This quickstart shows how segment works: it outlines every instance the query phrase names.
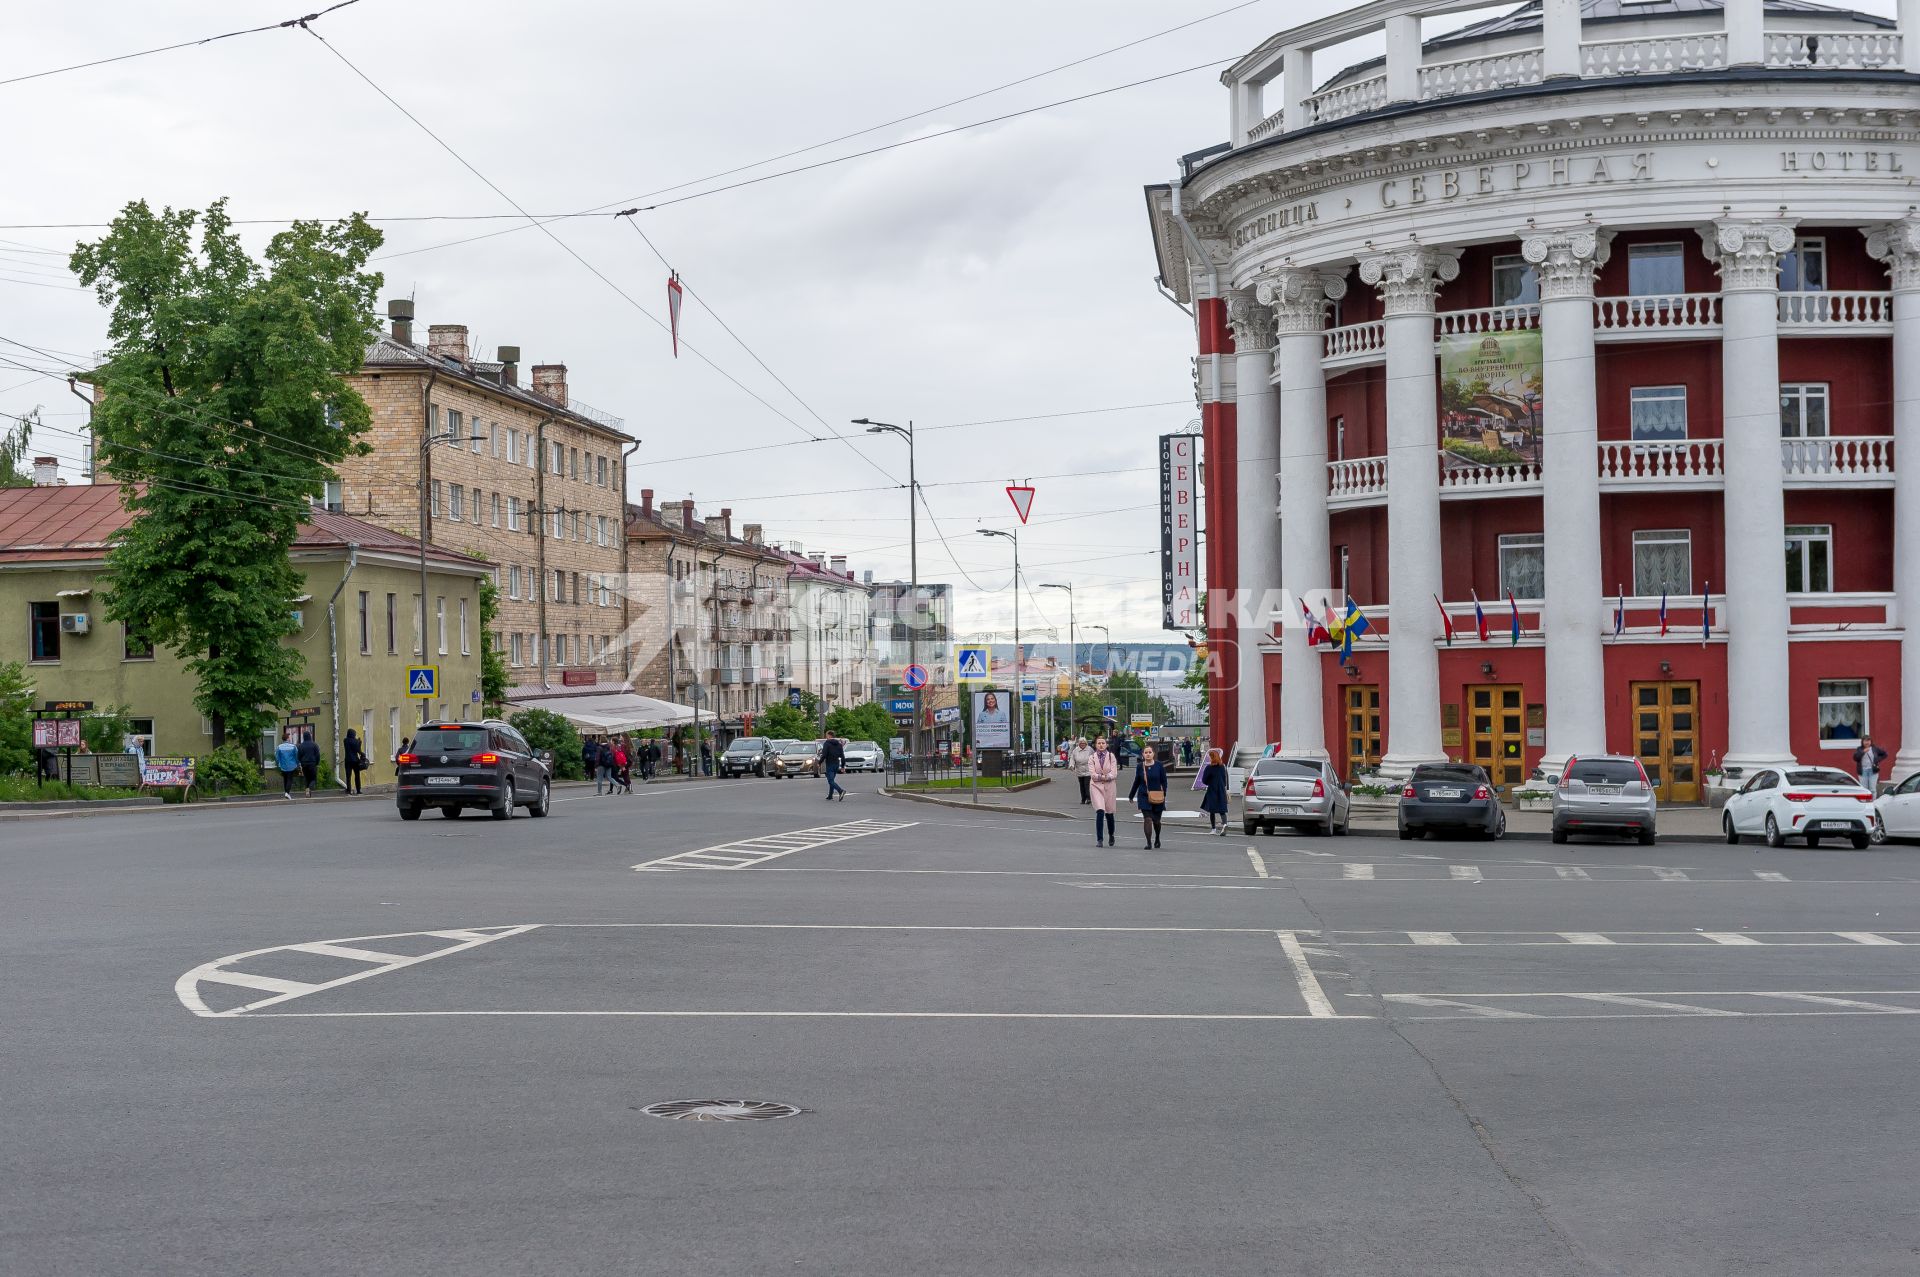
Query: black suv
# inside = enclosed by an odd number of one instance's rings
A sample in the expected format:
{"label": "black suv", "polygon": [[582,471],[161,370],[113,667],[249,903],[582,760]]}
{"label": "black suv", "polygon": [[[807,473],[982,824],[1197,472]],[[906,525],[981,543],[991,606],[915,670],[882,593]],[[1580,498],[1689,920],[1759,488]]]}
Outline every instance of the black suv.
{"label": "black suv", "polygon": [[728,777],[751,775],[766,777],[773,754],[773,745],[766,737],[740,737],[728,745],[718,760],[718,774]]}
{"label": "black suv", "polygon": [[535,751],[513,726],[495,719],[469,722],[431,722],[420,727],[409,752],[398,755],[397,807],[403,820],[417,820],[424,808],[437,807],[446,818],[458,818],[466,808],[486,809],[496,821],[512,818],[517,807],[525,807],[533,817],[545,817],[550,811],[551,755]]}

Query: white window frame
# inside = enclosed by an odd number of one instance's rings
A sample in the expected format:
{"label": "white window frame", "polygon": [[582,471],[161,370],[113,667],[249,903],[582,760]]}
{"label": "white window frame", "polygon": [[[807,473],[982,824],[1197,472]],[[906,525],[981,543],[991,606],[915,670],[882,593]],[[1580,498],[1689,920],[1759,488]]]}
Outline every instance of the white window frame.
{"label": "white window frame", "polygon": [[445,601],[445,596],[436,596],[435,611],[437,638],[437,653],[444,656],[448,653],[447,638],[447,623]]}
{"label": "white window frame", "polygon": [[523,637],[521,632],[512,632],[510,636],[510,651],[509,662],[511,666],[517,667],[522,665],[523,645]]}
{"label": "white window frame", "polygon": [[464,486],[456,483],[451,486],[449,495],[450,499],[448,516],[450,521],[455,522],[463,521],[465,502]]}
{"label": "white window frame", "polygon": [[1677,589],[1670,586],[1665,591],[1669,598],[1691,594],[1691,529],[1635,529],[1632,534],[1632,568],[1635,581],[1635,597],[1657,597],[1663,592],[1658,588],[1642,588],[1652,582],[1641,582],[1639,551],[1641,546],[1683,544],[1686,548],[1686,565],[1682,587]]}
{"label": "white window frame", "polygon": [[[1827,438],[1831,435],[1831,405],[1830,382],[1783,383],[1780,387],[1781,411],[1781,437],[1789,439]],[[1815,402],[1819,403],[1821,420],[1818,433],[1808,433],[1809,410]],[[1790,410],[1797,419],[1790,431],[1788,417]]]}
{"label": "white window frame", "polygon": [[[1825,236],[1803,236],[1796,238],[1793,249],[1782,258],[1779,282],[1780,291],[1801,293],[1826,291],[1828,286],[1828,257]],[[1803,265],[1809,261],[1817,262],[1817,270],[1811,273],[1818,275],[1818,282],[1810,287],[1805,281],[1806,271]],[[1789,258],[1796,277],[1791,287],[1788,283]]]}
{"label": "white window frame", "polygon": [[[1816,687],[1816,726],[1820,733],[1820,748],[1825,749],[1850,750],[1858,748],[1860,737],[1871,736],[1871,679],[1831,679],[1818,681]],[[1856,737],[1828,737],[1820,711],[1829,705],[1843,705],[1858,704],[1860,712],[1860,731]],[[1838,691],[1843,687],[1856,687],[1860,689],[1857,693]]]}
{"label": "white window frame", "polygon": [[469,632],[469,604],[467,598],[463,597],[458,601],[458,616],[460,653],[464,656],[471,655]]}
{"label": "white window frame", "polygon": [[[1833,530],[1831,525],[1808,525],[1787,525],[1785,532],[1786,549],[1789,554],[1796,543],[1801,545],[1802,590],[1794,590],[1789,582],[1788,591],[1792,596],[1830,594],[1834,592]],[[1822,557],[1826,584],[1824,589],[1812,588],[1808,584],[1813,575],[1813,552],[1817,549]]]}
{"label": "white window frame", "polygon": [[[1490,266],[1490,301],[1494,307],[1536,305],[1541,301],[1537,268],[1521,254],[1501,254],[1493,257]],[[1519,296],[1503,300],[1500,295],[1502,274],[1517,273],[1520,278]]]}
{"label": "white window frame", "polygon": [[501,494],[497,490],[491,494],[491,527],[498,529],[501,525],[502,503]]}
{"label": "white window frame", "polygon": [[[1659,446],[1683,443],[1689,438],[1688,389],[1686,385],[1657,385],[1630,387],[1629,406],[1629,431],[1632,442],[1644,446]],[[1677,400],[1681,407],[1681,433],[1678,438],[1642,438],[1638,433],[1639,426],[1634,409],[1641,404],[1670,403]]]}
{"label": "white window frame", "polygon": [[324,508],[329,512],[338,513],[344,512],[344,485],[342,480],[335,479],[325,481],[322,502]]}
{"label": "white window frame", "polygon": [[[1680,241],[1662,241],[1653,243],[1628,245],[1628,283],[1629,297],[1642,298],[1685,295],[1685,270],[1686,252],[1684,243]],[[1680,287],[1670,292],[1640,292],[1633,288],[1633,265],[1635,260],[1642,257],[1651,259],[1653,250],[1663,250],[1658,260],[1674,260],[1680,264]]]}
{"label": "white window frame", "polygon": [[502,433],[498,421],[489,422],[488,431],[489,451],[493,459],[500,459],[502,452]]}
{"label": "white window frame", "polygon": [[441,517],[443,506],[443,497],[444,481],[434,480],[432,490],[432,501],[431,512],[433,517],[437,518]]}
{"label": "white window frame", "polygon": [[1350,574],[1351,558],[1350,545],[1342,544],[1337,547],[1338,553],[1340,598],[1344,607],[1344,600],[1350,597]]}
{"label": "white window frame", "polygon": [[450,441],[460,440],[462,436],[462,413],[457,410],[448,409],[445,416],[446,428],[445,438]]}
{"label": "white window frame", "polygon": [[1500,589],[1503,595],[1510,589],[1507,567],[1509,552],[1536,551],[1540,567],[1538,575],[1542,586],[1540,593],[1523,593],[1514,589],[1515,601],[1538,601],[1545,597],[1544,533],[1513,533],[1498,536],[1497,563]]}

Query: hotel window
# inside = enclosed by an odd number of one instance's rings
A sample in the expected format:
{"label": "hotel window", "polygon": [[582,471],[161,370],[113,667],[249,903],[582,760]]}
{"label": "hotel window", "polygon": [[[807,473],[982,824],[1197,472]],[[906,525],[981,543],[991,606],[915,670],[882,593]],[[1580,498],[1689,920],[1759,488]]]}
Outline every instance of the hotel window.
{"label": "hotel window", "polygon": [[1805,438],[1826,437],[1829,432],[1829,383],[1782,383],[1780,390],[1781,432],[1782,438]]}
{"label": "hotel window", "polygon": [[368,591],[358,591],[359,651],[364,655],[370,655],[372,651],[371,640],[370,596]]}
{"label": "hotel window", "polygon": [[492,422],[488,424],[487,432],[491,456],[495,459],[500,459],[502,452],[502,441],[501,428],[497,422]]}
{"label": "hotel window", "polygon": [[1787,590],[1791,594],[1827,593],[1832,591],[1832,525],[1787,525],[1785,542]]}
{"label": "hotel window", "polygon": [[1533,265],[1520,255],[1501,255],[1494,257],[1492,265],[1492,305],[1497,306],[1533,305],[1540,301],[1538,275]]}
{"label": "hotel window", "polygon": [[519,570],[517,565],[510,565],[507,569],[507,585],[508,597],[515,600],[519,599]]}
{"label": "hotel window", "polygon": [[569,449],[569,461],[571,478],[577,481],[580,477],[579,453],[577,449]]}
{"label": "hotel window", "polygon": [[550,636],[550,651],[552,655],[552,663],[557,666],[566,665],[566,636],[560,632]]}
{"label": "hotel window", "polygon": [[506,432],[506,459],[511,463],[518,463],[520,459],[520,435],[518,430],[514,428],[508,428]]}
{"label": "hotel window", "polygon": [[1542,533],[1500,535],[1498,542],[1499,583],[1502,593],[1510,592],[1515,599],[1542,600],[1545,594],[1544,545]]}
{"label": "hotel window", "polygon": [[397,596],[393,593],[387,593],[385,597],[386,645],[388,655],[396,654],[396,614]]}
{"label": "hotel window", "polygon": [[555,476],[564,477],[565,469],[565,450],[563,445],[556,442],[551,444],[551,471]]}
{"label": "hotel window", "polygon": [[1687,439],[1687,388],[1683,386],[1633,387],[1630,392],[1630,420],[1631,438],[1636,442],[1661,443],[1681,443]]}
{"label": "hotel window", "polygon": [[1817,719],[1822,747],[1855,748],[1861,738],[1869,733],[1869,683],[1865,680],[1820,681],[1817,685]]}
{"label": "hotel window", "polygon": [[1634,595],[1641,597],[1685,595],[1691,592],[1691,533],[1685,529],[1666,530],[1636,530],[1633,534]]}
{"label": "hotel window", "polygon": [[1679,243],[1631,245],[1628,250],[1628,277],[1629,295],[1636,297],[1675,295],[1686,292],[1684,273],[1684,246]]}
{"label": "hotel window", "polygon": [[123,660],[140,661],[154,659],[154,645],[151,639],[146,636],[135,626],[123,624]]}
{"label": "hotel window", "polygon": [[1826,290],[1826,247],[1824,237],[1801,237],[1796,239],[1794,248],[1781,257],[1778,286],[1781,292],[1816,292]]}
{"label": "hotel window", "polygon": [[518,497],[509,497],[507,503],[507,526],[510,531],[520,531],[520,502]]}
{"label": "hotel window", "polygon": [[30,660],[35,661],[58,662],[61,654],[61,638],[59,624],[59,605],[57,601],[49,602],[29,602],[30,636]]}
{"label": "hotel window", "polygon": [[575,605],[581,604],[583,600],[581,575],[574,572],[571,576],[572,593],[571,598]]}
{"label": "hotel window", "polygon": [[474,454],[482,454],[486,451],[487,439],[487,434],[481,423],[476,418],[470,422],[471,450]]}
{"label": "hotel window", "polygon": [[1350,549],[1348,545],[1343,544],[1337,547],[1339,569],[1338,578],[1340,597],[1343,602],[1350,594]]}
{"label": "hotel window", "polygon": [[456,522],[462,521],[464,510],[464,487],[459,484],[451,485],[449,514],[450,520]]}
{"label": "hotel window", "polygon": [[598,574],[589,574],[587,582],[588,589],[587,600],[591,605],[598,605],[600,601],[600,579]]}
{"label": "hotel window", "polygon": [[459,644],[461,655],[471,655],[469,639],[469,607],[467,599],[461,598],[458,602]]}

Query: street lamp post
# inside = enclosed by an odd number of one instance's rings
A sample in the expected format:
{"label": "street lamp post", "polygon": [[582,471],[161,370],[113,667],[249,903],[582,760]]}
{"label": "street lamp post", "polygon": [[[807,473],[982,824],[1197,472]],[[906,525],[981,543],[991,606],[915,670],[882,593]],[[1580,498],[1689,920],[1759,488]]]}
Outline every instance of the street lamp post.
{"label": "street lamp post", "polygon": [[1011,532],[994,529],[975,529],[980,535],[1008,539],[1013,543],[1014,572],[1012,581],[1014,606],[1013,620],[1014,682],[1012,694],[1017,720],[1021,725],[1021,731],[1016,734],[1015,744],[1016,750],[1024,745],[1025,721],[1019,615],[1020,582],[1019,559],[1019,540],[1017,530]]}
{"label": "street lamp post", "polygon": [[1107,680],[1110,685],[1112,673],[1111,664],[1111,640],[1109,627],[1102,625],[1090,625],[1089,629],[1101,631],[1104,638],[1103,665],[1106,671]]}
{"label": "street lamp post", "polygon": [[[917,574],[917,482],[915,476],[915,453],[912,420],[905,426],[859,418],[851,423],[867,426],[867,433],[890,433],[905,439],[909,452],[909,539],[910,561],[910,611],[908,629],[910,666],[919,664],[918,636],[919,632],[919,602]],[[923,711],[923,689],[910,688],[913,704],[911,719],[909,751],[909,779],[918,781],[923,775],[920,738]]]}
{"label": "street lamp post", "polygon": [[[438,444],[468,445],[487,441],[485,436],[475,435],[467,437],[436,436],[430,433],[420,444],[420,463],[418,470],[420,492],[419,511],[418,565],[421,594],[420,598],[421,664],[429,664],[429,592],[427,554],[429,497],[426,458],[427,451]],[[423,726],[428,720],[428,701],[422,697],[420,701],[420,721]]]}
{"label": "street lamp post", "polygon": [[[1069,593],[1069,703],[1077,698],[1077,648],[1075,634],[1075,601],[1074,586],[1069,583],[1044,583],[1038,588],[1063,590]],[[1069,710],[1067,726],[1069,730],[1069,737],[1073,735],[1073,721]],[[1056,687],[1055,700],[1059,696]]]}

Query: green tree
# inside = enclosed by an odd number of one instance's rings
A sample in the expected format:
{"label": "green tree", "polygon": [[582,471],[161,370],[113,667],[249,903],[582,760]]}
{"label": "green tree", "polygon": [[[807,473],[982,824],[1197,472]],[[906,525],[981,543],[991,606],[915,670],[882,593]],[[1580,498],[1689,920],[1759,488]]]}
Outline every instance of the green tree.
{"label": "green tree", "polygon": [[1178,685],[1184,689],[1198,689],[1198,705],[1205,712],[1209,707],[1208,694],[1207,671],[1209,661],[1195,661],[1190,664]]}
{"label": "green tree", "polygon": [[509,671],[503,655],[496,646],[492,625],[499,611],[499,589],[491,580],[483,578],[480,583],[479,611],[481,628],[482,696],[488,714],[497,716],[506,698],[510,683]]}
{"label": "green tree", "polygon": [[555,756],[554,775],[560,779],[585,779],[581,739],[573,723],[559,714],[540,709],[525,709],[515,714],[508,720],[535,750],[551,750]]}
{"label": "green tree", "polygon": [[815,719],[807,717],[802,711],[781,702],[767,707],[755,716],[754,726],[756,735],[774,739],[813,739]]}
{"label": "green tree", "polygon": [[132,730],[130,706],[120,705],[97,710],[82,720],[82,733],[88,749],[95,754],[125,752],[126,737]]}
{"label": "green tree", "polygon": [[76,247],[69,266],[110,311],[110,355],[90,377],[106,392],[94,412],[97,465],[126,486],[123,499],[134,517],[107,557],[105,611],[179,654],[196,680],[195,705],[211,720],[216,748],[232,734],[249,746],[288,706],[311,694],[301,655],[283,642],[297,630],[291,614],[303,581],[288,559],[300,525],[341,459],[367,450],[357,439],[370,425],[369,408],[342,378],[359,367],[378,324],[373,313],[381,276],[363,269],[382,236],[358,214],[340,223],[297,222],[272,238],[259,262],[244,251],[221,200],[201,214],[135,202],[125,208],[100,240]]}
{"label": "green tree", "polygon": [[39,409],[37,408],[14,420],[8,428],[0,431],[0,488],[24,487],[32,484],[31,474],[20,465],[27,454],[30,432],[38,425]]}
{"label": "green tree", "polygon": [[33,768],[31,716],[35,687],[28,679],[22,662],[0,662],[0,775],[28,772]]}
{"label": "green tree", "polygon": [[896,728],[891,715],[884,706],[876,702],[869,701],[857,706],[837,708],[829,714],[826,723],[827,729],[847,740],[871,741],[884,753],[888,750],[891,738],[895,733],[905,734],[903,730]]}
{"label": "green tree", "polygon": [[1147,689],[1139,674],[1128,670],[1121,670],[1113,673],[1107,680],[1106,692],[1119,707],[1122,715],[1121,726],[1125,729],[1127,717],[1137,713],[1151,714],[1157,726],[1173,721],[1174,716],[1167,702]]}

